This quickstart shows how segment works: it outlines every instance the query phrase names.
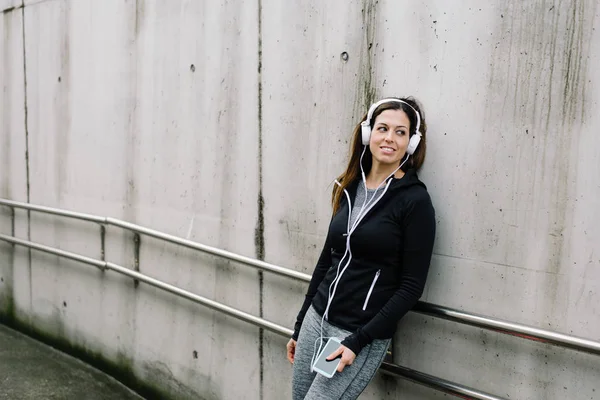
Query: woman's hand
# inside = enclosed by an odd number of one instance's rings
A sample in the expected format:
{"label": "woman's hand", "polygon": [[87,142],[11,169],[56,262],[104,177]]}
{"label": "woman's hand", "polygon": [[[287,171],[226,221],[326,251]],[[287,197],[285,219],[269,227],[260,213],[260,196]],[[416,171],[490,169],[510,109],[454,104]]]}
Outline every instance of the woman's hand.
{"label": "woman's hand", "polygon": [[341,355],[341,361],[338,366],[337,371],[341,373],[345,367],[351,365],[356,357],[355,353],[344,345],[340,345],[338,349],[329,356],[327,358],[328,362],[336,358]]}
{"label": "woman's hand", "polygon": [[297,342],[293,339],[290,339],[287,344],[286,346],[287,350],[287,358],[290,363],[293,364],[294,362],[295,353],[296,345]]}

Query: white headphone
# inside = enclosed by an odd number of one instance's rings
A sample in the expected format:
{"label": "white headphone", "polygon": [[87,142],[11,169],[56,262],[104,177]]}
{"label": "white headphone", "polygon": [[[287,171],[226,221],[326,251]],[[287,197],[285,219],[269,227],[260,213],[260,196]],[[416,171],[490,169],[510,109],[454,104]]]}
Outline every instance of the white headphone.
{"label": "white headphone", "polygon": [[420,131],[421,120],[419,112],[410,104],[402,100],[394,98],[385,98],[373,104],[369,110],[365,121],[361,122],[362,144],[366,146],[369,145],[372,128],[370,122],[375,111],[380,105],[389,102],[395,102],[404,104],[410,107],[415,112],[417,120],[415,133],[411,137],[406,151],[408,155],[414,154],[422,138]]}

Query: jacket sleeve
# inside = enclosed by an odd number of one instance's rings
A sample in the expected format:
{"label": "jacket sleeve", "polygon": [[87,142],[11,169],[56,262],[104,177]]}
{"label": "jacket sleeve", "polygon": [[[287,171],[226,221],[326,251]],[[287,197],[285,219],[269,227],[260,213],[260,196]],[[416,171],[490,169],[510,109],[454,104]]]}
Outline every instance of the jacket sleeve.
{"label": "jacket sleeve", "polygon": [[429,196],[425,191],[425,195],[415,200],[408,208],[403,221],[404,232],[403,265],[400,276],[400,283],[398,288],[381,310],[366,324],[344,340],[342,344],[350,349],[357,355],[364,347],[375,339],[389,338],[395,332],[397,323],[417,302],[423,292],[431,259],[435,234],[435,213]]}
{"label": "jacket sleeve", "polygon": [[315,268],[302,306],[299,313],[298,313],[292,337],[295,340],[297,340],[302,323],[306,313],[307,312],[320,284],[324,278],[332,263],[331,256],[330,231],[328,231],[324,246]]}

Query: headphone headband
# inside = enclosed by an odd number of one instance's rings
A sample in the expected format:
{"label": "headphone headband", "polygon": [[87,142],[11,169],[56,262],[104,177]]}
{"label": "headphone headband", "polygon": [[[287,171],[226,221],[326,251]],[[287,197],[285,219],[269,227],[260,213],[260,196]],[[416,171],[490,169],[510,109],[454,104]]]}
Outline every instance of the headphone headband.
{"label": "headphone headband", "polygon": [[370,123],[376,109],[381,105],[387,102],[394,102],[404,104],[411,108],[415,112],[417,121],[416,125],[415,134],[410,137],[409,143],[407,149],[407,153],[410,155],[414,154],[420,142],[422,136],[420,132],[421,119],[420,114],[412,105],[403,100],[395,98],[385,98],[373,104],[369,109],[366,120],[361,123],[361,128],[362,144],[366,146],[369,145],[370,137],[372,128]]}
{"label": "headphone headband", "polygon": [[381,105],[388,102],[394,102],[404,104],[412,109],[416,115],[417,122],[416,127],[415,133],[419,133],[421,122],[420,113],[411,105],[407,102],[396,98],[385,98],[375,103],[370,107],[368,112],[366,121],[370,127],[370,122],[376,109]]}

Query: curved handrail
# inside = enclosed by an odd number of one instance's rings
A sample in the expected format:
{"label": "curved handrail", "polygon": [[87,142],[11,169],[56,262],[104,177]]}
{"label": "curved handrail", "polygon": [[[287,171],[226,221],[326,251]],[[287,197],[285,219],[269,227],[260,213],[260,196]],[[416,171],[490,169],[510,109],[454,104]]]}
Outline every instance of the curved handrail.
{"label": "curved handrail", "polygon": [[[529,340],[546,343],[592,354],[600,355],[600,342],[533,327],[458,310],[426,302],[419,301],[413,311],[423,314],[514,336]],[[0,198],[0,205],[45,213],[120,227],[131,231],[167,241],[172,243],[221,257],[273,273],[306,282],[310,281],[310,275],[224,250],[205,245],[162,232],[110,217],[104,217],[14,201]]]}
{"label": "curved handrail", "polygon": [[[84,256],[6,235],[0,234],[0,240],[74,260],[97,267],[103,270],[111,270],[121,274],[200,304],[253,324],[259,327],[264,328],[286,337],[290,337],[294,331],[262,318],[257,317],[248,313],[209,299],[125,267],[109,262],[97,260]],[[462,385],[398,365],[385,362],[380,369],[384,372],[394,376],[401,377],[446,393],[466,399],[481,400],[508,400],[503,398]]]}
{"label": "curved handrail", "polygon": [[493,319],[479,314],[469,313],[447,307],[420,302],[415,307],[413,311],[423,314],[472,326],[483,328],[505,334],[543,343],[551,344],[566,348],[596,355],[600,355],[600,342],[593,341],[583,338],[541,329],[534,327],[498,319]]}

